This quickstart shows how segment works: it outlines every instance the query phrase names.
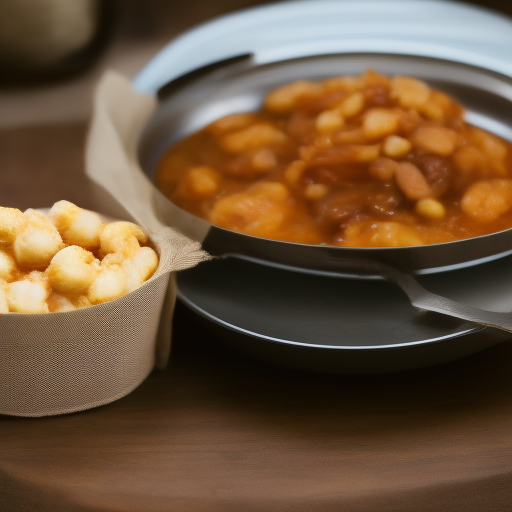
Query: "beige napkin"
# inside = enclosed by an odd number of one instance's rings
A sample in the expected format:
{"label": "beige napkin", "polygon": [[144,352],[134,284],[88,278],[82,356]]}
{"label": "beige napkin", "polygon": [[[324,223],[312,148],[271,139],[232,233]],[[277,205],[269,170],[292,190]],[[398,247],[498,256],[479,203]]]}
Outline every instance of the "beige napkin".
{"label": "beige napkin", "polygon": [[[88,138],[86,153],[86,174],[113,197],[129,214],[133,220],[145,229],[160,249],[162,262],[159,270],[168,273],[189,268],[208,258],[207,254],[202,251],[198,243],[192,241],[167,225],[172,214],[170,209],[166,209],[167,201],[149,180],[140,168],[137,156],[137,144],[144,126],[157,107],[156,97],[137,93],[126,78],[116,72],[108,71],[103,77],[98,85],[94,101],[94,115]],[[163,368],[167,364],[170,348],[172,315],[176,296],[176,287],[172,276],[162,314],[157,345],[157,354],[156,367]]]}

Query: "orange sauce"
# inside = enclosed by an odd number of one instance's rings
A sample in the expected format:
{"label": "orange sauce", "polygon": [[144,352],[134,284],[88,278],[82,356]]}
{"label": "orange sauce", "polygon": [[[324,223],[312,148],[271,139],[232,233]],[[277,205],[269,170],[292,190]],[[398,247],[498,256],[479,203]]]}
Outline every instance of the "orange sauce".
{"label": "orange sauce", "polygon": [[261,111],[227,116],[182,140],[168,150],[159,163],[155,179],[157,187],[173,202],[192,213],[224,228],[260,237],[303,243],[358,247],[410,246],[445,242],[487,234],[512,227],[512,147],[509,142],[465,122],[463,109],[454,99],[418,80],[407,77],[388,77],[370,70],[360,76],[331,78],[317,83],[305,81],[293,82],[268,93]]}

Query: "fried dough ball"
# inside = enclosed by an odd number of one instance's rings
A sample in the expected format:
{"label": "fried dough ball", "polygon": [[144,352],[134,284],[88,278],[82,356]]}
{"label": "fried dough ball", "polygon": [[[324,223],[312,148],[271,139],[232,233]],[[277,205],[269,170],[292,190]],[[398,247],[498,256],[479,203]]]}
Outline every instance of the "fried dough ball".
{"label": "fried dough ball", "polygon": [[63,242],[59,233],[53,224],[43,215],[33,210],[27,210],[23,215],[23,220],[13,244],[13,250],[18,265],[27,268],[39,269],[47,266],[53,257],[63,246]]}
{"label": "fried dough ball", "polygon": [[78,309],[79,309],[92,306],[92,304],[88,298],[83,295],[76,298],[72,301],[77,310]]}
{"label": "fried dough ball", "polygon": [[124,221],[113,222],[105,226],[100,236],[100,244],[102,252],[105,254],[118,252],[127,256],[133,255],[138,251],[140,247],[139,243],[147,243],[147,236],[143,230],[138,226],[130,222]]}
{"label": "fried dough ball", "polygon": [[52,259],[46,272],[53,290],[66,295],[78,294],[84,292],[91,284],[99,272],[99,262],[91,252],[77,246],[68,246],[57,253]]}
{"label": "fried dough ball", "polygon": [[0,244],[4,244],[9,245],[13,243],[24,219],[23,214],[19,209],[13,208],[0,207]]}
{"label": "fried dough ball", "polygon": [[128,289],[128,279],[125,271],[118,265],[112,265],[102,269],[90,286],[87,293],[87,297],[92,304],[99,304],[116,299],[127,293]]}
{"label": "fried dough ball", "polygon": [[[106,274],[101,279],[97,279],[89,291],[89,297],[91,301],[96,303],[105,302],[101,297],[119,293],[121,294],[128,293],[138,288],[148,279],[152,276],[158,266],[158,256],[152,248],[148,247],[140,247],[134,254],[128,257],[119,252],[107,254],[100,263],[100,272],[102,273],[107,270],[114,270],[115,275]],[[121,285],[122,279],[119,268],[124,275],[125,284]],[[124,287],[124,292],[115,291]],[[112,285],[111,293],[107,288]]]}
{"label": "fried dough ball", "polygon": [[47,215],[37,210],[29,209],[24,212],[11,208],[0,208],[0,313],[16,312],[29,313],[67,312],[113,300],[141,286],[157,270],[159,259],[154,250],[146,245],[148,237],[140,227],[130,222],[120,221],[105,224],[98,214],[82,209],[67,200],[55,203]]}
{"label": "fried dough ball", "polygon": [[158,265],[158,257],[153,249],[149,247],[141,247],[137,253],[123,262],[122,267],[127,276],[127,290],[132,291],[139,287],[144,282],[152,276],[156,270]]}
{"label": "fried dough ball", "polygon": [[76,245],[93,250],[99,247],[100,243],[100,235],[103,229],[104,225],[98,214],[78,207],[72,203],[62,200],[54,204],[49,213],[50,218],[61,234],[65,242],[71,245]]}
{"label": "fried dough ball", "polygon": [[51,293],[47,300],[48,306],[50,312],[62,312],[73,311],[78,308],[76,308],[72,301],[65,297],[56,293]]}
{"label": "fried dough ball", "polygon": [[6,283],[0,279],[0,313],[8,313],[9,311],[6,294],[5,287]]}
{"label": "fried dough ball", "polygon": [[86,210],[82,210],[70,227],[64,234],[67,243],[91,249],[99,247],[100,243],[100,235],[104,225],[100,218],[96,213]]}
{"label": "fried dough ball", "polygon": [[1,279],[7,282],[11,282],[14,278],[17,270],[16,262],[9,253],[0,249],[0,279]]}
{"label": "fried dough ball", "polygon": [[92,306],[92,305],[88,298],[83,295],[76,297],[69,298],[59,294],[52,292],[47,301],[50,312],[65,312],[72,311],[83,308]]}
{"label": "fried dough ball", "polygon": [[23,313],[48,313],[49,309],[46,301],[50,293],[50,289],[47,280],[42,272],[33,271],[22,280],[6,284],[6,297],[9,311]]}
{"label": "fried dough ball", "polygon": [[62,200],[55,203],[51,208],[49,212],[49,216],[51,220],[59,231],[60,232],[66,231],[71,225],[73,221],[80,211],[81,210],[78,206],[66,200]]}
{"label": "fried dough ball", "polygon": [[100,263],[101,268],[105,268],[112,265],[122,265],[126,258],[122,253],[109,253],[104,256]]}

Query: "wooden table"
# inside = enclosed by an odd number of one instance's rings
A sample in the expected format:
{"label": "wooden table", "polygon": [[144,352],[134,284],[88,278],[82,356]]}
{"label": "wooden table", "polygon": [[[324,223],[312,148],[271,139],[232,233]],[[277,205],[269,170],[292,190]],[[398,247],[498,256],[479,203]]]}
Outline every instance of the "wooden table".
{"label": "wooden table", "polygon": [[[313,512],[425,511],[510,512],[512,507],[512,343],[507,342],[485,352],[460,361],[420,371],[386,376],[354,377],[318,375],[275,367],[238,355],[198,326],[184,307],[178,305],[171,363],[166,371],[154,371],[144,383],[130,395],[110,405],[78,414],[40,419],[0,418],[0,510],[8,512],[49,511],[54,512],[97,511],[148,512],[276,511]],[[46,206],[64,197],[87,207],[95,206],[83,173],[84,123],[0,131],[0,204],[6,206]]]}

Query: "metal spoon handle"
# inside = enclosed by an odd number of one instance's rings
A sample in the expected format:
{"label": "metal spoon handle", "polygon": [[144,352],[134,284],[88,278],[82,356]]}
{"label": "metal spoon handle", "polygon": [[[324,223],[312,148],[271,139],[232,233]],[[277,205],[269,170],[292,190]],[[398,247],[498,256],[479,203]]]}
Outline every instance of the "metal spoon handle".
{"label": "metal spoon handle", "polygon": [[382,276],[388,280],[395,282],[408,296],[413,306],[426,310],[441,313],[473,322],[507,331],[512,332],[512,313],[504,312],[495,312],[483,310],[462,304],[442,296],[429,292],[411,275],[384,264],[376,263],[376,269],[379,268]]}

